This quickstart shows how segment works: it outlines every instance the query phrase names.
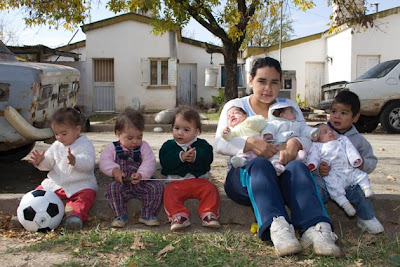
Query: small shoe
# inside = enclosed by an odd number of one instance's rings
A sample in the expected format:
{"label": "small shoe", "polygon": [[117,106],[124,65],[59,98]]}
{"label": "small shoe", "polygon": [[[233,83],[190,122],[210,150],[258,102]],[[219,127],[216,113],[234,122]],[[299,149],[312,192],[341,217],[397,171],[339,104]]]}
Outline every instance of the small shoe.
{"label": "small shoe", "polygon": [[289,225],[284,216],[274,218],[270,228],[270,233],[271,239],[274,245],[276,253],[280,256],[285,256],[290,254],[294,254],[298,253],[302,251],[302,247],[299,242],[295,235],[293,225]]}
{"label": "small shoe", "polygon": [[313,226],[308,228],[303,234],[301,238],[301,243],[304,249],[313,244],[313,250],[317,255],[328,256],[333,256],[338,257],[342,256],[342,252],[338,246],[335,243],[338,238],[336,234],[332,232],[330,224],[326,222],[321,222]]}
{"label": "small shoe", "polygon": [[24,228],[22,224],[20,223],[18,218],[17,216],[13,216],[10,221],[11,227],[14,229],[22,229]]}
{"label": "small shoe", "polygon": [[178,215],[173,218],[171,224],[171,231],[174,231],[182,229],[188,227],[190,224],[189,219],[185,217],[181,216]]}
{"label": "small shoe", "polygon": [[69,216],[65,221],[64,225],[67,230],[76,231],[81,230],[83,225],[82,221],[79,217],[75,216]]}
{"label": "small shoe", "polygon": [[217,219],[216,215],[214,213],[210,213],[202,219],[202,226],[213,228],[220,228],[220,224]]}
{"label": "small shoe", "polygon": [[345,202],[342,206],[342,207],[346,213],[346,214],[350,216],[354,216],[356,213],[356,211],[352,205],[348,200],[347,202]]}
{"label": "small shoe", "polygon": [[153,217],[147,218],[149,219],[143,218],[142,217],[138,219],[138,221],[148,226],[159,226],[160,224],[160,222],[156,219],[158,218]]}
{"label": "small shoe", "polygon": [[368,198],[373,196],[375,194],[371,187],[366,187],[368,188],[363,188],[363,189],[365,196],[366,197]]}
{"label": "small shoe", "polygon": [[126,226],[126,221],[125,221],[120,217],[118,217],[114,219],[111,224],[111,227],[116,228],[122,228]]}
{"label": "small shoe", "polygon": [[376,217],[375,217],[370,220],[363,220],[358,217],[357,220],[357,226],[371,234],[377,234],[383,232],[384,232],[384,228],[380,222],[378,221]]}
{"label": "small shoe", "polygon": [[247,159],[243,158],[244,157],[233,156],[231,159],[231,163],[233,167],[238,168],[245,166],[247,163]]}

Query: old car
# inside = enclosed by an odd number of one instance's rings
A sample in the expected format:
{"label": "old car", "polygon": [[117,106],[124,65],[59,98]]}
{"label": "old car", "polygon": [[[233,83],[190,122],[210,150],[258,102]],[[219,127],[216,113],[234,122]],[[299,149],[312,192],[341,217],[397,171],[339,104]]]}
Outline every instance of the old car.
{"label": "old car", "polygon": [[360,132],[371,132],[376,129],[379,123],[386,132],[391,133],[400,133],[400,59],[397,59],[383,62],[375,66],[359,77],[352,82],[343,81],[322,85],[321,100],[318,107],[325,110],[329,110],[332,102],[337,93],[343,90],[349,90],[355,93],[359,96],[361,104],[361,115],[358,121],[355,125]]}
{"label": "old car", "polygon": [[77,102],[77,95],[80,88],[79,80],[80,74],[78,70],[74,68],[66,66],[47,63],[25,62],[18,61],[2,42],[0,42],[0,157],[0,161],[13,161],[18,160],[26,156],[32,149],[36,141],[43,140],[52,140],[54,135],[49,125],[49,120],[56,109],[63,107],[74,107]]}

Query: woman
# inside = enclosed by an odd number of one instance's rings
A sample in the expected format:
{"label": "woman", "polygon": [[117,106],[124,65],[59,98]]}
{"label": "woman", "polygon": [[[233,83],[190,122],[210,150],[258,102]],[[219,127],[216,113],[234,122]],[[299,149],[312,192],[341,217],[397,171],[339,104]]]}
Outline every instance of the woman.
{"label": "woman", "polygon": [[[259,228],[259,236],[261,240],[272,240],[277,254],[281,256],[298,253],[305,247],[312,245],[315,253],[319,255],[338,256],[342,253],[335,243],[337,237],[332,231],[331,222],[320,199],[316,186],[310,172],[302,162],[294,160],[298,151],[302,146],[303,140],[291,139],[286,143],[286,149],[280,152],[280,163],[285,165],[286,170],[279,178],[268,158],[272,157],[277,151],[277,147],[255,137],[236,137],[227,142],[222,138],[221,133],[227,124],[227,111],[233,106],[238,106],[244,109],[249,116],[262,115],[267,119],[270,105],[279,102],[289,102],[301,113],[296,103],[291,100],[277,98],[281,86],[282,70],[278,61],[269,57],[256,60],[250,74],[249,83],[253,90],[254,94],[241,98],[232,100],[226,103],[223,109],[219,121],[215,141],[215,149],[219,153],[231,156],[235,155],[239,152],[253,151],[258,157],[250,161],[241,168],[230,167],[225,184],[225,190],[228,196],[237,203],[244,205],[252,205]],[[301,234],[301,245],[295,235],[294,227],[299,229]],[[287,213],[285,205],[291,209],[291,219]]]}

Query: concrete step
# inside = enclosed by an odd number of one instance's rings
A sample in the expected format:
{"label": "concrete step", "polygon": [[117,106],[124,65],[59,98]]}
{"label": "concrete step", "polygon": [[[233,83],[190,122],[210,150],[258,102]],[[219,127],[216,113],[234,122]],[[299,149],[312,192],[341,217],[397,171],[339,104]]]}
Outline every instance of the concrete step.
{"label": "concrete step", "polygon": [[[394,237],[400,232],[400,195],[378,194],[373,197],[372,201],[376,215],[385,228],[385,231],[389,236]],[[251,207],[240,205],[234,202],[221,192],[220,222],[223,224],[231,224],[248,225],[250,229],[251,223],[255,221],[253,211]],[[354,230],[356,234],[361,231],[356,227],[356,221],[355,217],[351,218],[345,215],[344,211],[333,202],[329,202],[326,206],[327,211],[334,224],[335,230],[338,235],[349,230]],[[104,196],[103,192],[99,192],[94,205],[91,210],[91,215],[96,216],[102,219],[112,220],[114,216],[109,206],[108,201]],[[0,211],[6,213],[15,215],[19,202],[24,194],[0,194]],[[198,200],[190,200],[184,202],[191,212],[190,220],[194,223],[200,224],[201,222],[197,214]],[[138,199],[133,199],[127,204],[130,217],[136,212],[140,210],[141,203]],[[163,207],[158,216],[159,220],[166,222],[167,220]]]}

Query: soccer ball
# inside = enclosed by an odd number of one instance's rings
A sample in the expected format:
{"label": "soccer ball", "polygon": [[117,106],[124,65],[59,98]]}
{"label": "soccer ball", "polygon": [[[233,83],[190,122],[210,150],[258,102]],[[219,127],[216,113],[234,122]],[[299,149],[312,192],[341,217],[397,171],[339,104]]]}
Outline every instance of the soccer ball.
{"label": "soccer ball", "polygon": [[48,191],[41,189],[33,190],[25,194],[22,199],[17,209],[17,216],[19,221],[23,226],[27,230],[33,232],[46,232],[50,230],[54,229],[60,224],[62,219],[64,215],[64,205],[62,201],[54,192]]}

